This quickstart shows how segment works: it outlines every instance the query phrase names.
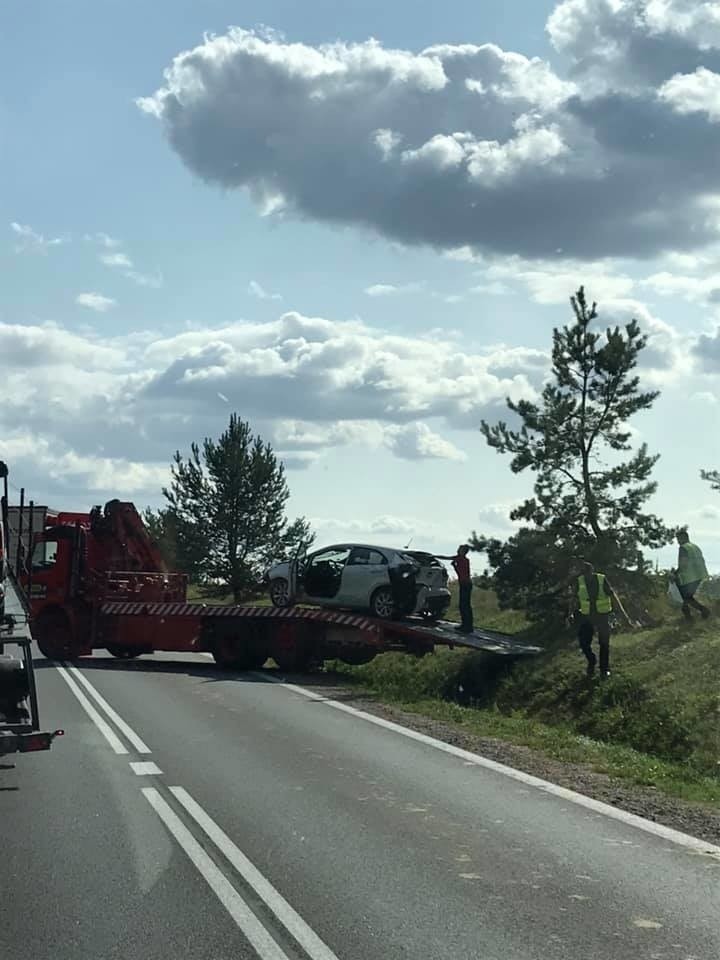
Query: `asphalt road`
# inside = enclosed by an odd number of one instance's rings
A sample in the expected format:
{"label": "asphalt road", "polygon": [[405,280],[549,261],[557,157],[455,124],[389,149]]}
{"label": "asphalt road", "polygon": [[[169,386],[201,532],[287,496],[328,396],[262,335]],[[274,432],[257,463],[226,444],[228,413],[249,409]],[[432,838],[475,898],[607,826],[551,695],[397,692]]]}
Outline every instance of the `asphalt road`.
{"label": "asphalt road", "polygon": [[255,677],[221,674],[204,656],[157,656],[126,665],[100,655],[69,670],[40,659],[37,673],[43,725],[67,730],[50,753],[20,756],[15,769],[0,769],[0,957],[4,960],[173,960],[178,956],[202,960],[401,960],[595,960],[716,960],[720,954],[720,851],[679,843],[534,785],[371,721],[300,690]]}

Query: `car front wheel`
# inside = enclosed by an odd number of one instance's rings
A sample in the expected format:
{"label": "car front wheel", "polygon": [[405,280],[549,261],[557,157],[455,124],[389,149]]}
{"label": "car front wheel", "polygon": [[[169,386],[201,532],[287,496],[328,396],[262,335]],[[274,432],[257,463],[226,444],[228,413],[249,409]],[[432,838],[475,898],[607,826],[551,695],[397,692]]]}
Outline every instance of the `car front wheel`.
{"label": "car front wheel", "polygon": [[391,587],[380,587],[373,593],[370,603],[370,610],[373,616],[383,619],[389,619],[393,618],[396,612],[396,608]]}
{"label": "car front wheel", "polygon": [[287,580],[283,578],[276,578],[271,581],[269,592],[272,605],[276,607],[286,607],[290,605],[290,601],[289,584]]}

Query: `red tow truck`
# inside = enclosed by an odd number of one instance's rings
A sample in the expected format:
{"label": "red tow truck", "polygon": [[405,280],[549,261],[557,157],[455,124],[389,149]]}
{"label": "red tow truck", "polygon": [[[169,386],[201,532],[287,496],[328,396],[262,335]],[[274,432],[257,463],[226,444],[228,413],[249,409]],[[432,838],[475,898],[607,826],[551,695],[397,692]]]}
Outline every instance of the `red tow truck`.
{"label": "red tow truck", "polygon": [[65,660],[90,655],[94,649],[105,649],[113,656],[125,660],[156,651],[209,652],[220,666],[243,670],[259,668],[271,657],[283,671],[295,671],[330,658],[353,664],[362,663],[387,650],[400,650],[420,655],[431,652],[436,644],[471,646],[512,655],[538,652],[501,634],[480,630],[461,640],[449,624],[429,625],[420,620],[381,620],[357,614],[294,606],[280,608],[248,605],[221,606],[187,602],[187,577],[168,571],[160,553],[133,504],[113,499],[103,507],[95,507],[87,514],[61,512],[48,519],[43,530],[33,536],[32,560],[21,580],[30,600],[32,633],[41,652],[50,659]]}

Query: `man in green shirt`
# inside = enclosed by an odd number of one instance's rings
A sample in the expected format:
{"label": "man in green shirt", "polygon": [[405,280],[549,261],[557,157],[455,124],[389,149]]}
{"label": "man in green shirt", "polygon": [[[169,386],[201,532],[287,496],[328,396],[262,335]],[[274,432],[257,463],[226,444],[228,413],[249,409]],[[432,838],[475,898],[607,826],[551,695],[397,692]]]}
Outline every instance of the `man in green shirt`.
{"label": "man in green shirt", "polygon": [[695,599],[695,595],[704,580],[708,578],[708,573],[702,552],[699,547],[690,542],[688,531],[683,529],[677,532],[676,537],[679,547],[677,570],[672,572],[683,601],[682,610],[684,617],[688,620],[692,620],[691,607],[699,612],[704,620],[710,616],[710,610],[705,606]]}

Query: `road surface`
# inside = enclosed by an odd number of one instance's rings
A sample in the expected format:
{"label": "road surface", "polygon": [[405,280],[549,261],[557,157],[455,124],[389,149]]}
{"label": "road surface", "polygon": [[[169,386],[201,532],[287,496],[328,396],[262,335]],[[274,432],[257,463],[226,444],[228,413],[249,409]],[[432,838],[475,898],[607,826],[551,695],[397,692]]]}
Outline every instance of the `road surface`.
{"label": "road surface", "polygon": [[720,851],[611,817],[561,791],[554,793],[465,756],[366,718],[310,689],[270,682],[267,676],[224,675],[203,655],[157,655],[126,664],[101,654],[68,668],[37,660],[42,728],[64,727],[66,734],[47,754],[20,756],[15,769],[0,769],[1,960],[245,960],[561,960],[716,960],[720,954]]}

